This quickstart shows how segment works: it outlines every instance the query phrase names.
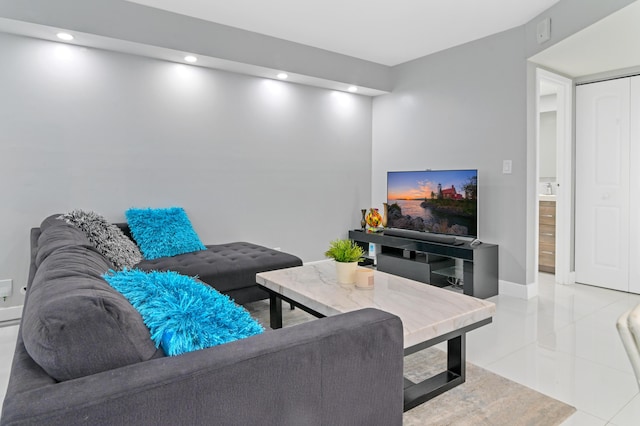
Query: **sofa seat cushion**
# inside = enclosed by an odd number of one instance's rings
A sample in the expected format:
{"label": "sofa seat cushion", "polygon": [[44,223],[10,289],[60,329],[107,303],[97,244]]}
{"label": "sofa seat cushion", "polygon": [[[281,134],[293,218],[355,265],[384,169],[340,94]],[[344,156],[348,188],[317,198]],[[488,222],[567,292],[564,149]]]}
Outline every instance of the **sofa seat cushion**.
{"label": "sofa seat cushion", "polygon": [[153,260],[144,260],[135,267],[148,271],[154,270],[163,271],[172,270],[188,276],[196,276],[202,281],[210,285],[219,291],[226,292],[256,285],[255,275],[260,272],[298,266],[302,265],[302,260],[293,255],[246,242],[235,242],[221,245],[208,245],[206,250]]}
{"label": "sofa seat cushion", "polygon": [[40,256],[40,263],[30,287],[23,314],[21,332],[25,347],[32,359],[53,378],[59,381],[70,380],[164,355],[154,345],[140,315],[123,296],[112,288],[102,279],[102,275],[112,268],[112,264],[90,245],[80,238],[79,244],[59,245],[53,235],[73,242],[81,231],[59,220],[43,230],[38,241],[43,245],[38,247],[45,255]]}

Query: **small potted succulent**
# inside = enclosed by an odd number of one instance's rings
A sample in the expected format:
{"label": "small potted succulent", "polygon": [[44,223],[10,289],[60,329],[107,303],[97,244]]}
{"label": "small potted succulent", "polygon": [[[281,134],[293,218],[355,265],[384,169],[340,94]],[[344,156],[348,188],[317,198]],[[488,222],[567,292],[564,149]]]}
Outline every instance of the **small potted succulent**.
{"label": "small potted succulent", "polygon": [[329,248],[325,253],[326,257],[334,259],[336,263],[338,283],[345,284],[351,284],[355,283],[357,266],[359,261],[363,259],[364,251],[358,244],[348,239],[331,241]]}

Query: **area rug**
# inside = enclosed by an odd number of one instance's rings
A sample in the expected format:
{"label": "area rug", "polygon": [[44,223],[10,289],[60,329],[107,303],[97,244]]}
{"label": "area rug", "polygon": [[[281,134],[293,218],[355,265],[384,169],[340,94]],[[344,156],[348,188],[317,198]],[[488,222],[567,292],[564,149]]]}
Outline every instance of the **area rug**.
{"label": "area rug", "polygon": [[[575,412],[575,408],[475,365],[467,361],[465,383],[404,413],[403,418],[403,426],[447,425],[454,426],[494,426],[503,425],[516,426],[559,425]],[[419,381],[446,369],[446,354],[439,349],[430,348],[405,357],[404,376],[413,381]],[[315,318],[299,309],[291,310],[283,303],[283,326],[287,327],[314,319]],[[253,317],[267,327],[269,323],[269,306],[267,301],[260,301],[245,305]]]}
{"label": "area rug", "polygon": [[[520,425],[542,425],[546,426],[559,425],[577,410],[571,406],[470,363],[466,362],[466,382],[450,390],[439,396],[404,413],[403,418],[403,426],[440,425],[473,426]],[[405,376],[413,381],[422,380],[446,368],[446,355],[443,351],[431,348],[411,355],[405,358]],[[434,366],[433,370],[430,374],[426,366]]]}

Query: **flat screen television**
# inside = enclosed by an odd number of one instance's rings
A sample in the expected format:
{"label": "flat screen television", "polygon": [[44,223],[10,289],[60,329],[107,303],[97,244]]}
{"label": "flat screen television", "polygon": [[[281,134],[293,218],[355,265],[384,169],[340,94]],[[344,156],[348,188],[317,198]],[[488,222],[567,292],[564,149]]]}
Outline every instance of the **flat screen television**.
{"label": "flat screen television", "polygon": [[462,236],[477,238],[478,234],[478,178],[477,170],[426,170],[422,171],[394,171],[388,172],[387,179],[388,227]]}

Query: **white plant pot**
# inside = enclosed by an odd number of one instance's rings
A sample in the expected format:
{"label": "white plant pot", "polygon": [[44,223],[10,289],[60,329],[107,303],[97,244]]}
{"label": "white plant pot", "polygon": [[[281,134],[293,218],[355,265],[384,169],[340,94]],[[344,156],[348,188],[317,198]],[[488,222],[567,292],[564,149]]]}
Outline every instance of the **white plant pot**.
{"label": "white plant pot", "polygon": [[358,262],[336,262],[337,278],[338,283],[343,284],[354,284],[356,280],[356,273]]}

